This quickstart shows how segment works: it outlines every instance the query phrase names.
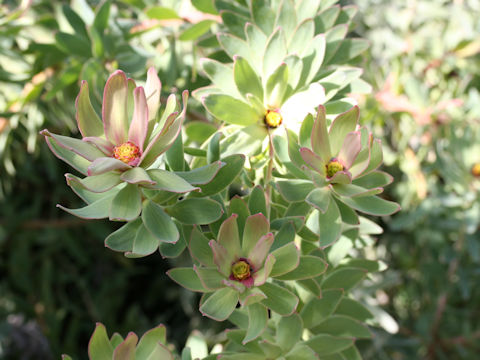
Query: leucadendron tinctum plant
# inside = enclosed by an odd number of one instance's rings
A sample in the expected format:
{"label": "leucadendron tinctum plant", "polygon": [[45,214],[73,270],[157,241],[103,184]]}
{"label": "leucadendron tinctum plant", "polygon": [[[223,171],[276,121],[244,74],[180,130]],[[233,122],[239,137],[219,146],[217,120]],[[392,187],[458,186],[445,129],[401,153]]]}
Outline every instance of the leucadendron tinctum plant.
{"label": "leucadendron tinctum plant", "polygon": [[[106,238],[104,245],[129,257],[147,256],[157,250],[174,263],[167,276],[186,289],[200,293],[199,312],[213,320],[227,322],[233,326],[208,354],[206,343],[199,352],[189,345],[182,351],[181,359],[306,359],[360,359],[355,341],[372,337],[367,325],[380,325],[387,315],[376,308],[370,311],[375,299],[360,288],[355,293],[349,292],[371,273],[385,269],[371,248],[375,242],[372,236],[382,233],[381,227],[356,212],[372,215],[389,215],[398,210],[398,205],[381,197],[384,186],[392,182],[392,177],[378,169],[382,162],[381,143],[364,127],[359,126],[359,109],[348,93],[368,91],[368,86],[359,78],[362,70],[351,66],[365,45],[362,39],[345,39],[355,8],[334,6],[335,1],[214,1],[226,28],[208,41],[221,47],[224,63],[208,57],[201,62],[203,71],[213,84],[196,90],[194,97],[204,105],[204,120],[190,120],[186,109],[187,95],[183,95],[183,110],[178,110],[175,95],[170,95],[162,115],[157,114],[160,104],[161,86],[154,70],[149,69],[145,87],[138,86],[120,70],[113,73],[105,86],[101,120],[89,101],[87,84],[83,82],[77,102],[77,118],[82,140],[43,132],[53,152],[86,177],[66,174],[68,184],[88,205],[68,212],[86,218],[107,218],[125,223]],[[97,327],[89,348],[103,349],[106,359],[169,359],[164,339],[145,334],[135,351],[137,336],[130,334],[125,338],[100,336],[101,327]],[[145,338],[156,343],[143,353]],[[180,131],[185,117],[189,123],[186,132]],[[211,13],[218,12],[209,6],[198,7]],[[369,246],[369,260],[362,255]],[[234,61],[229,64],[225,53]]]}

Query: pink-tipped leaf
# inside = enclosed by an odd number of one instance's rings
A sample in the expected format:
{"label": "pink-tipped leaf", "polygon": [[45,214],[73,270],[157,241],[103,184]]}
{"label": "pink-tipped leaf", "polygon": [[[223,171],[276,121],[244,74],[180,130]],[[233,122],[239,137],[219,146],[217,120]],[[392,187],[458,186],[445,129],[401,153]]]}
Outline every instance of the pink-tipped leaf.
{"label": "pink-tipped leaf", "polygon": [[161,88],[162,87],[160,79],[159,79],[156,71],[153,67],[149,67],[147,74],[147,78],[145,86],[145,93],[148,106],[149,121],[155,119],[160,106],[160,102]]}
{"label": "pink-tipped leaf", "polygon": [[346,135],[343,145],[339,153],[338,158],[346,168],[346,169],[350,169],[358,155],[361,149],[361,136],[360,132],[351,132]]}
{"label": "pink-tipped leaf", "polygon": [[128,85],[126,76],[124,72],[120,70],[116,70],[109,78],[105,86],[102,108],[102,115],[105,134],[108,140],[117,145],[120,145],[127,141],[128,117],[127,107],[128,97]]}
{"label": "pink-tipped leaf", "polygon": [[147,102],[145,94],[143,87],[137,87],[134,91],[134,109],[132,121],[130,125],[128,136],[128,140],[132,142],[136,145],[143,151],[145,139],[147,134],[148,122],[148,109]]}

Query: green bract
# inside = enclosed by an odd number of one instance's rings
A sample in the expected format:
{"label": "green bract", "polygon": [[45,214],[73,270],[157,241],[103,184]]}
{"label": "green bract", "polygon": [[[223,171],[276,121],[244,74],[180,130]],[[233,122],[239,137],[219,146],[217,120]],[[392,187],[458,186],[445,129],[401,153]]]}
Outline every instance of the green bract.
{"label": "green bract", "polygon": [[[83,174],[84,178],[66,174],[68,184],[88,205],[79,209],[64,209],[77,216],[92,219],[108,218],[127,222],[105,238],[105,246],[130,258],[146,256],[158,250],[163,257],[180,258],[168,273],[171,279],[185,288],[202,294],[199,308],[203,315],[218,321],[227,320],[237,328],[228,332],[219,352],[209,355],[207,346],[196,355],[184,349],[182,360],[194,358],[313,360],[319,358],[359,359],[354,341],[372,336],[364,322],[374,317],[358,299],[365,295],[348,293],[371,272],[383,270],[381,262],[354,258],[382,230],[371,221],[358,216],[356,211],[376,215],[388,215],[398,210],[398,205],[377,196],[393,178],[378,169],[383,159],[381,145],[366,128],[358,126],[359,110],[348,94],[370,90],[360,79],[361,70],[347,65],[365,48],[365,42],[357,39],[345,39],[355,8],[332,6],[336,1],[248,0],[242,2],[218,0],[195,1],[194,5],[214,15],[218,10],[227,31],[197,42],[222,47],[201,62],[201,68],[213,84],[195,90],[194,95],[213,117],[213,121],[201,114],[181,131],[186,112],[187,92],[183,92],[183,110],[177,109],[175,94],[168,97],[163,115],[159,115],[161,84],[154,70],[149,69],[145,88],[139,87],[120,70],[113,73],[105,85],[101,121],[90,102],[88,86],[84,81],[77,99],[77,121],[83,140],[43,132],[52,151]],[[156,328],[152,347],[143,352],[142,338],[136,350],[137,336],[130,333],[126,339],[107,339],[104,327],[98,325],[88,350],[91,358],[120,359],[169,359],[172,355],[165,350],[164,334]],[[181,42],[208,33],[212,23],[210,18],[190,27],[179,38]],[[174,10],[159,6],[147,9],[147,16],[158,19],[180,18]]]}

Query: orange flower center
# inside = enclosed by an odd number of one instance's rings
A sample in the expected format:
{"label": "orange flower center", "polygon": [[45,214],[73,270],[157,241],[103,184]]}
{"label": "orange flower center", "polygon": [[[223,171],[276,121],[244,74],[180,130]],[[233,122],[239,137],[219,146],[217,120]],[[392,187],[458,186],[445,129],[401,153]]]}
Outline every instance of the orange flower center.
{"label": "orange flower center", "polygon": [[139,147],[129,141],[115,147],[114,150],[113,157],[129,165],[133,166],[137,165],[140,157],[140,151]]}
{"label": "orange flower center", "polygon": [[326,173],[328,178],[332,178],[338,171],[342,171],[344,170],[344,166],[335,158],[332,158],[328,164],[326,166]]}
{"label": "orange flower center", "polygon": [[274,110],[267,110],[264,120],[265,124],[270,128],[275,128],[282,124],[283,119],[280,113]]}
{"label": "orange flower center", "polygon": [[471,170],[472,174],[476,177],[480,177],[480,163],[475,163],[477,164],[474,164]]}
{"label": "orange flower center", "polygon": [[232,265],[231,270],[232,276],[234,279],[239,281],[244,280],[250,277],[250,273],[251,269],[250,266],[247,261],[243,260],[239,260]]}

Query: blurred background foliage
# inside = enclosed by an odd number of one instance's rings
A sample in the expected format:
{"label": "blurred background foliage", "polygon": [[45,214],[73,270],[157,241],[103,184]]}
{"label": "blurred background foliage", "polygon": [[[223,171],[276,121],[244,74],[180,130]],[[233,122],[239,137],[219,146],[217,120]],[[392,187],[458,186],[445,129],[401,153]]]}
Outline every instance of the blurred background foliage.
{"label": "blurred background foliage", "polygon": [[[54,359],[64,352],[86,357],[85,346],[97,320],[123,334],[130,330],[140,333],[161,323],[167,324],[168,340],[180,348],[191,331],[198,328],[211,344],[222,325],[207,321],[197,313],[197,296],[176,286],[163,273],[183,258],[162,261],[158,255],[132,261],[104,249],[103,240],[116,226],[102,221],[84,222],[54,208],[58,202],[74,208],[81,204],[68,190],[62,175],[69,170],[49,152],[38,133],[43,127],[67,135],[75,135],[74,105],[80,79],[89,81],[92,103],[99,111],[103,86],[109,73],[120,67],[133,78],[144,79],[148,65],[157,67],[165,93],[192,90],[209,83],[198,70],[198,59],[205,56],[228,62],[228,58],[219,49],[214,33],[223,26],[211,0],[195,0],[49,1],[3,1],[0,9],[0,359]],[[361,344],[364,359],[473,359],[480,351],[480,294],[477,285],[480,279],[479,195],[480,175],[472,171],[480,159],[480,0],[412,0],[401,2],[382,0],[357,0],[359,9],[351,36],[367,38],[372,45],[363,58],[364,79],[374,87],[370,95],[358,97],[362,112],[362,122],[371,126],[384,145],[385,165],[396,180],[386,194],[403,206],[401,212],[382,224],[385,233],[377,237],[374,257],[382,259],[390,268],[362,287],[372,305],[381,305],[385,311],[382,330],[376,328],[374,341]],[[212,133],[214,126],[197,126],[205,117],[202,107],[192,99],[187,117],[186,140],[199,143]],[[226,7],[229,1],[216,1]],[[342,6],[353,2],[341,1]]]}

